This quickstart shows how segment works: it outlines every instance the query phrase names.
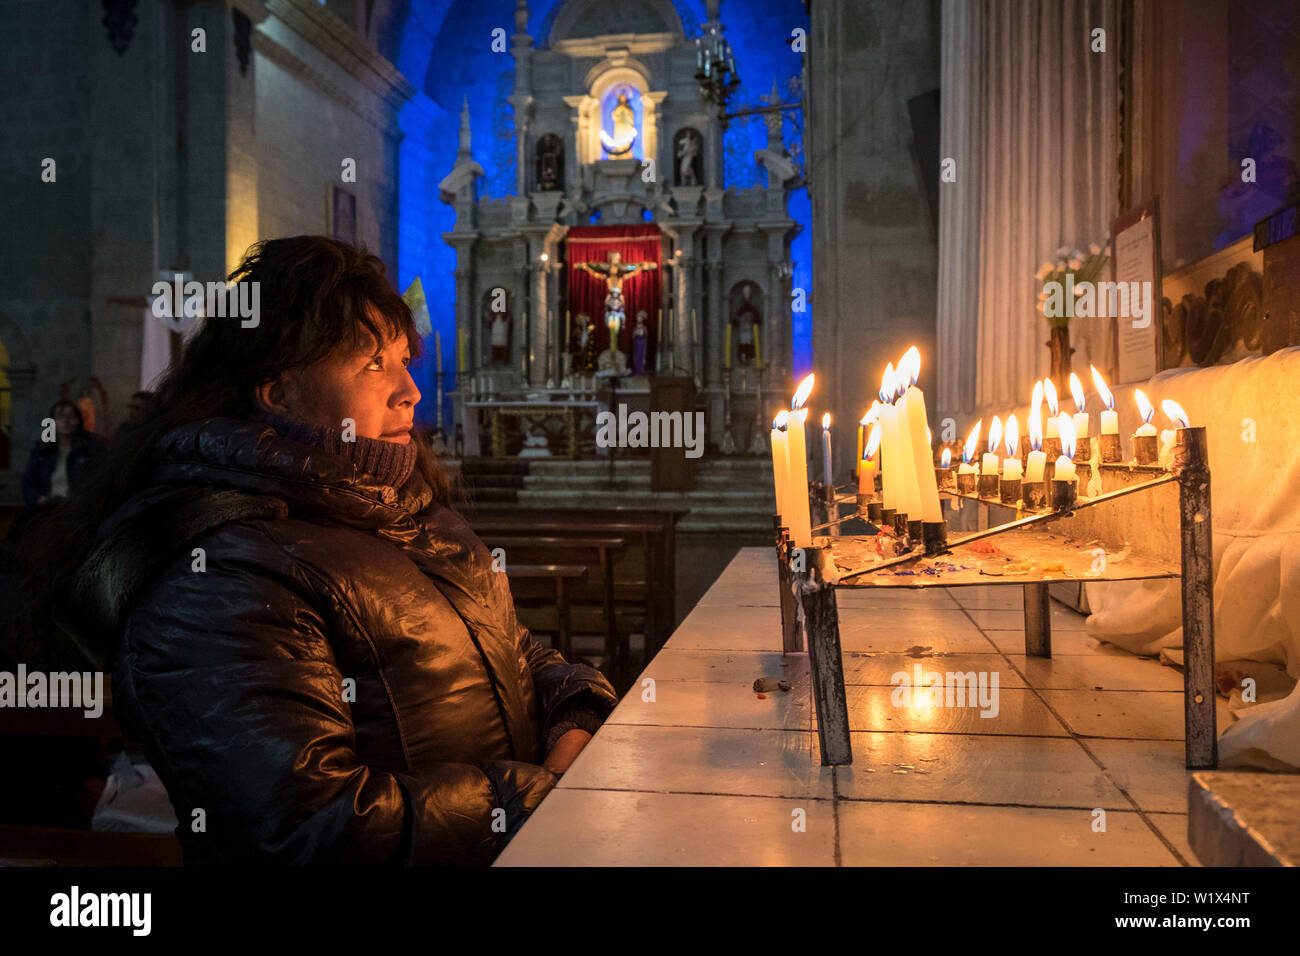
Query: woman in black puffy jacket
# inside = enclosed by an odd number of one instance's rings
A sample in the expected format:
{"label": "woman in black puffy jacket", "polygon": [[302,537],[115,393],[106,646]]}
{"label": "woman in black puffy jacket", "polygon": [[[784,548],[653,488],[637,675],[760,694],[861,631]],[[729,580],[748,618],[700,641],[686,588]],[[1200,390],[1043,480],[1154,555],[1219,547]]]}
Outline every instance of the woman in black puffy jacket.
{"label": "woman in black puffy jacket", "polygon": [[[115,709],[127,732],[143,744],[174,805],[187,864],[487,864],[498,854],[617,703],[613,688],[599,672],[538,644],[516,620],[508,583],[481,542],[449,506],[447,482],[411,424],[419,394],[405,366],[420,346],[410,311],[387,283],[380,260],[322,236],[260,242],[230,278],[260,284],[260,317],[252,328],[238,318],[208,318],[158,390],[160,411],[132,433],[131,448],[115,449],[101,493],[105,514],[88,552],[70,561],[50,604],[55,620],[100,667],[111,668]],[[87,514],[62,513],[64,534]]]}

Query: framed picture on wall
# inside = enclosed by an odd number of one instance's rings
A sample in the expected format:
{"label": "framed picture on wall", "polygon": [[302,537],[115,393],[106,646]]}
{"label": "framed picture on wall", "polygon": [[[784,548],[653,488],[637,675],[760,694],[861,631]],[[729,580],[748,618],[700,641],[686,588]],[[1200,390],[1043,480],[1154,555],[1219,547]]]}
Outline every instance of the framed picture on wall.
{"label": "framed picture on wall", "polygon": [[330,237],[341,240],[355,246],[357,242],[356,195],[334,184],[330,184],[327,193],[327,233]]}
{"label": "framed picture on wall", "polygon": [[[1153,197],[1116,219],[1111,226],[1112,281],[1125,284],[1130,291],[1130,315],[1117,317],[1114,324],[1116,368],[1112,369],[1112,382],[1119,385],[1145,381],[1162,369],[1163,327],[1161,305],[1161,278],[1158,199]],[[1136,296],[1151,312],[1137,319]]]}

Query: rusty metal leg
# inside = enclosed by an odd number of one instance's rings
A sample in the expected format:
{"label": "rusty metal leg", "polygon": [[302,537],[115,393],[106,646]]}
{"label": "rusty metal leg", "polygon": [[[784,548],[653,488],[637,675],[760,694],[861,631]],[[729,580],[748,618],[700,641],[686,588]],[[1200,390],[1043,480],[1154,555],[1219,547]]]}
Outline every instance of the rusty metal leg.
{"label": "rusty metal leg", "polygon": [[1186,765],[1187,769],[1215,769],[1218,763],[1214,647],[1212,549],[1210,484],[1205,428],[1186,428],[1177,430],[1173,471],[1179,482],[1182,573],[1181,577],[1184,650]]}
{"label": "rusty metal leg", "polygon": [[797,624],[793,590],[794,576],[790,566],[790,554],[788,530],[780,525],[780,517],[775,519],[776,552],[778,571],[778,594],[781,617],[782,654],[803,652],[802,635]]}
{"label": "rusty metal leg", "polygon": [[807,638],[822,765],[851,764],[852,756],[836,598],[834,587],[825,583],[820,570],[823,549],[808,549],[808,570],[797,574],[803,623]]}
{"label": "rusty metal leg", "polygon": [[1023,587],[1024,599],[1025,652],[1027,656],[1051,658],[1050,596],[1048,583],[1028,583]]}

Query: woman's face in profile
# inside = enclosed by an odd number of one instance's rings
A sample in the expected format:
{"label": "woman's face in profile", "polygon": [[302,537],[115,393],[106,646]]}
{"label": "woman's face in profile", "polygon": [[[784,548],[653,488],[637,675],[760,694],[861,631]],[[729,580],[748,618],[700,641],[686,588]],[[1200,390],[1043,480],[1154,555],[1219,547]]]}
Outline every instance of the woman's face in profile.
{"label": "woman's face in profile", "polygon": [[279,382],[263,385],[258,394],[265,408],[295,419],[342,430],[346,419],[354,420],[356,436],[410,444],[415,405],[422,397],[407,369],[411,357],[405,335],[354,354],[343,348],[313,366],[283,374]]}

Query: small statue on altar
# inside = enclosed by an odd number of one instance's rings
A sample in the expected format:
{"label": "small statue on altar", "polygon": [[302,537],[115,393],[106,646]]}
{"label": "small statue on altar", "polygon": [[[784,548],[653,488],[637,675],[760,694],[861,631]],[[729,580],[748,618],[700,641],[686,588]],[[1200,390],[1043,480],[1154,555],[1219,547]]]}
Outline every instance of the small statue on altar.
{"label": "small statue on altar", "polygon": [[575,336],[573,346],[573,360],[572,367],[574,372],[585,375],[592,375],[596,370],[596,326],[590,317],[584,313],[580,313],[575,324]]}
{"label": "small statue on altar", "polygon": [[489,326],[489,337],[491,349],[491,360],[493,364],[502,365],[507,364],[509,356],[509,346],[511,322],[511,313],[507,311],[489,311],[486,316],[486,320]]}
{"label": "small statue on altar", "polygon": [[677,177],[677,186],[695,186],[699,185],[696,169],[698,156],[700,151],[700,137],[694,130],[686,129],[679,134],[676,156],[678,160]]}
{"label": "small statue on altar", "polygon": [[609,252],[608,263],[594,263],[584,262],[576,264],[578,268],[605,282],[607,286],[607,296],[604,304],[606,326],[616,323],[621,329],[624,319],[624,301],[621,290],[623,281],[642,270],[653,271],[659,267],[654,262],[625,264],[621,260],[621,252]]}
{"label": "small statue on altar", "polygon": [[649,314],[644,310],[640,310],[637,314],[635,327],[632,338],[632,362],[633,376],[644,376],[647,370],[648,332],[647,320]]}
{"label": "small statue on altar", "polygon": [[751,365],[759,358],[759,334],[762,320],[761,315],[751,300],[752,288],[751,284],[747,283],[741,287],[743,300],[736,310],[731,321],[736,330],[737,358],[740,365]]}

